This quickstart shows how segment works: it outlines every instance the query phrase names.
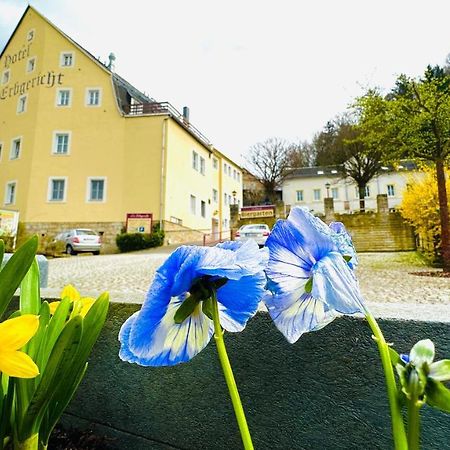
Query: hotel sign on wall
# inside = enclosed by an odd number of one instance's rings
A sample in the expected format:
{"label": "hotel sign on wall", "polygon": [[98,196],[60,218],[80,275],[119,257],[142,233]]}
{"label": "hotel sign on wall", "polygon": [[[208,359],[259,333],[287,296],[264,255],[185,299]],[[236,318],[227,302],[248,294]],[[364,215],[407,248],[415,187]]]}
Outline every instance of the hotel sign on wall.
{"label": "hotel sign on wall", "polygon": [[152,213],[128,213],[126,220],[126,233],[143,233],[150,234],[152,230]]}
{"label": "hotel sign on wall", "polygon": [[240,214],[241,219],[259,218],[268,217],[274,217],[274,209],[275,209],[273,205],[266,205],[264,206],[256,206],[242,207]]}
{"label": "hotel sign on wall", "polygon": [[[23,95],[35,87],[42,86],[49,88],[62,84],[63,73],[57,73],[52,70],[44,72],[40,72],[36,75],[32,75],[28,80],[21,80],[13,83],[11,82],[6,86],[0,89],[0,100],[4,100],[19,95]],[[14,53],[4,54],[3,61],[0,71],[0,75],[5,70],[7,71],[11,68],[18,62],[33,56],[31,52],[32,47],[32,43],[27,43],[22,46],[20,50]]]}

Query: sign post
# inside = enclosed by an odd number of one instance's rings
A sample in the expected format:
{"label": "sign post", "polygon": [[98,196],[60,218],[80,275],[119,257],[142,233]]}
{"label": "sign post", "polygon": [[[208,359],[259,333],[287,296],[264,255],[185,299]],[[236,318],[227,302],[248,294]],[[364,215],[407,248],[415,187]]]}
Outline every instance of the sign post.
{"label": "sign post", "polygon": [[128,213],[126,220],[126,233],[140,233],[151,234],[152,230],[152,213]]}
{"label": "sign post", "polygon": [[274,217],[275,213],[275,205],[265,205],[263,206],[254,206],[242,207],[240,213],[240,218],[243,219],[270,217]]}

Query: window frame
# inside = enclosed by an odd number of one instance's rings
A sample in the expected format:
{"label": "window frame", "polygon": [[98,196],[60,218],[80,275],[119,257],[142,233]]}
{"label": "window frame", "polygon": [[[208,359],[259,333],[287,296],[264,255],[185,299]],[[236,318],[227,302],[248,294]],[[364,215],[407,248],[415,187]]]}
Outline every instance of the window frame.
{"label": "window frame", "polygon": [[[332,187],[331,190],[331,198],[333,198],[333,200],[338,200],[339,198],[339,188],[337,187]],[[334,195],[335,194],[337,195]]]}
{"label": "window frame", "polygon": [[[313,189],[313,201],[317,202],[322,200],[322,193],[320,188],[315,188],[317,189]],[[318,196],[315,194],[318,193]]]}
{"label": "window frame", "polygon": [[[96,108],[101,107],[102,101],[102,88],[98,87],[87,87],[85,90],[85,106],[91,108]],[[89,103],[90,97],[90,92],[92,92],[93,91],[97,91],[98,93],[98,102],[97,104],[93,104]]]}
{"label": "window frame", "polygon": [[199,154],[194,150],[192,150],[192,167],[194,170],[199,171]]}
{"label": "window frame", "polygon": [[[20,159],[22,153],[23,143],[23,138],[22,136],[18,136],[11,139],[11,144],[9,156],[9,160],[15,160]],[[13,151],[15,148],[15,142],[16,142],[18,141],[20,142],[19,149],[17,156],[13,157]]]}
{"label": "window frame", "polygon": [[[70,108],[72,105],[72,88],[68,88],[66,87],[64,88],[57,88],[56,91],[55,106],[58,108]],[[68,102],[67,104],[63,104],[59,103],[60,95],[63,92],[67,92],[69,93]]]}
{"label": "window frame", "polygon": [[[36,70],[36,66],[37,56],[32,56],[27,59],[26,66],[26,73],[32,73]],[[29,66],[31,62],[32,60],[33,62],[33,67],[30,71]]]}
{"label": "window frame", "polygon": [[219,195],[219,193],[217,189],[213,188],[212,191],[213,202],[216,203],[218,203]]}
{"label": "window frame", "polygon": [[195,195],[191,194],[190,195],[190,213],[193,215],[197,215],[197,198]]}
{"label": "window frame", "polygon": [[[18,114],[19,115],[27,112],[28,98],[28,94],[23,94],[18,97],[16,109],[16,114]],[[23,105],[23,109],[19,109],[19,108],[22,104],[22,100],[24,100]]]}
{"label": "window frame", "polygon": [[[65,203],[67,200],[68,181],[68,177],[66,176],[51,176],[48,181],[47,202],[50,203]],[[61,199],[56,199],[52,198],[53,190],[53,182],[55,181],[63,181],[64,183],[63,194],[63,198]]]}
{"label": "window frame", "polygon": [[200,203],[200,214],[202,218],[206,218],[206,202],[203,200],[201,200]]}
{"label": "window frame", "polygon": [[[99,204],[100,203],[105,203],[107,199],[107,177],[105,176],[90,176],[88,177],[87,178],[87,183],[86,202],[89,203]],[[92,182],[95,181],[103,181],[103,198],[100,200],[96,199],[92,199]]]}
{"label": "window frame", "polygon": [[201,175],[205,175],[206,171],[206,161],[204,157],[200,156],[199,157],[199,171]]}
{"label": "window frame", "polygon": [[[395,185],[393,184],[387,184],[386,188],[387,192],[387,196],[390,197],[395,197]],[[392,188],[392,193],[390,193],[390,188]]]}
{"label": "window frame", "polygon": [[[296,202],[304,202],[304,190],[296,190]],[[298,195],[301,194],[300,196]],[[300,197],[302,198],[299,198]]]}
{"label": "window frame", "polygon": [[[18,181],[16,180],[10,180],[5,183],[4,205],[15,205],[17,200],[17,189]],[[10,190],[9,191],[11,185],[14,185],[13,200],[8,202],[9,198]]]}
{"label": "window frame", "polygon": [[[59,67],[62,68],[73,68],[75,65],[75,52],[73,51],[62,51],[61,53],[60,51],[59,62]],[[71,64],[69,65],[63,64],[65,60],[66,55],[71,55]]]}
{"label": "window frame", "polygon": [[[71,152],[72,132],[68,130],[55,130],[52,135],[52,139],[51,154],[55,156],[67,156],[71,154]],[[59,152],[57,151],[58,147],[58,136],[62,136],[63,135],[68,135],[67,152]]]}
{"label": "window frame", "polygon": [[213,156],[212,161],[213,169],[216,169],[217,171],[218,167],[218,159],[214,157]]}

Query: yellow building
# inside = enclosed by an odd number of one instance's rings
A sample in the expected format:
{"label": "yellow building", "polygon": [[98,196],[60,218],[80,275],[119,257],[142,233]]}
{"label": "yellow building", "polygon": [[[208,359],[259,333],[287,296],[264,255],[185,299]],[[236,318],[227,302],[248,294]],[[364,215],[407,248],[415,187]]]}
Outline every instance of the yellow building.
{"label": "yellow building", "polygon": [[20,211],[20,219],[28,231],[51,235],[68,228],[79,226],[92,228],[102,233],[106,244],[114,242],[115,236],[124,225],[128,213],[151,213],[154,221],[160,222],[166,231],[166,237],[169,242],[198,241],[206,234],[212,240],[229,231],[229,204],[242,202],[242,173],[240,167],[216,149],[189,121],[188,107],[181,114],[168,103],[160,103],[139,91],[114,72],[112,54],[108,66],[103,64],[59,29],[32,7],[28,6],[0,56],[0,199],[3,209]]}

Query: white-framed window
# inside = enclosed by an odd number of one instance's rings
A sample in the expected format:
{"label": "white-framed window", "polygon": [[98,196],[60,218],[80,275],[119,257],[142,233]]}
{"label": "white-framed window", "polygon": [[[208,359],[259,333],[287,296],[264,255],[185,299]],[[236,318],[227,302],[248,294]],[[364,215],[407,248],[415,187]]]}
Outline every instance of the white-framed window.
{"label": "white-framed window", "polygon": [[331,197],[336,200],[337,199],[339,198],[339,191],[337,187],[333,187],[335,188],[331,188]]}
{"label": "white-framed window", "polygon": [[17,188],[17,181],[10,181],[6,183],[5,192],[4,204],[7,205],[15,204],[16,200]]}
{"label": "white-framed window", "polygon": [[237,181],[240,182],[241,180],[241,173],[239,172],[237,172]]}
{"label": "white-framed window", "polygon": [[29,42],[33,40],[35,36],[35,29],[30,29],[27,34],[27,41]]}
{"label": "white-framed window", "polygon": [[321,189],[314,189],[313,192],[313,200],[316,201],[320,201],[321,199]]}
{"label": "white-framed window", "polygon": [[106,177],[88,177],[87,202],[106,202]]}
{"label": "white-framed window", "polygon": [[234,168],[233,170],[233,179],[236,180],[237,180],[237,172]]}
{"label": "white-framed window", "polygon": [[304,201],[304,197],[303,190],[297,190],[296,193],[296,198],[297,202],[301,202]]}
{"label": "white-framed window", "polygon": [[2,72],[1,80],[1,84],[4,85],[8,84],[10,80],[10,76],[11,72],[10,69],[7,69]]}
{"label": "white-framed window", "polygon": [[387,184],[387,193],[388,197],[394,197],[395,195],[395,186],[393,184],[389,184],[388,186]]}
{"label": "white-framed window", "polygon": [[21,151],[22,147],[22,140],[21,136],[16,138],[12,139],[11,143],[10,156],[10,160],[18,159],[20,156]]}
{"label": "white-framed window", "polygon": [[214,169],[218,169],[218,160],[215,158],[213,158],[212,161],[213,167]]}
{"label": "white-framed window", "polygon": [[100,88],[88,88],[86,89],[85,102],[85,106],[91,106],[96,107],[101,105],[101,94],[102,92]]}
{"label": "white-framed window", "polygon": [[70,154],[71,132],[67,131],[55,131],[53,134],[52,154],[57,155],[66,155]]}
{"label": "white-framed window", "polygon": [[193,169],[198,171],[199,169],[199,156],[197,152],[196,151],[192,151],[192,167]]}
{"label": "white-framed window", "polygon": [[47,198],[49,202],[66,202],[67,181],[67,177],[50,177],[48,185],[48,194]]}
{"label": "white-framed window", "polygon": [[74,65],[75,60],[75,56],[74,52],[69,51],[65,51],[60,53],[60,67],[73,67]]}
{"label": "white-framed window", "polygon": [[223,165],[223,169],[225,174],[227,174],[227,163],[224,162]]}
{"label": "white-framed window", "polygon": [[231,176],[231,167],[229,164],[227,168],[228,172],[228,176],[232,177]]}
{"label": "white-framed window", "polygon": [[228,204],[228,196],[225,192],[224,195],[224,203],[226,207]]}
{"label": "white-framed window", "polygon": [[231,205],[232,203],[232,199],[231,195],[228,195],[228,204]]}
{"label": "white-framed window", "polygon": [[217,190],[213,188],[212,192],[213,200],[214,203],[218,203],[218,190]]}
{"label": "white-framed window", "polygon": [[206,216],[206,202],[202,200],[201,203],[201,215],[204,219]]}
{"label": "white-framed window", "polygon": [[26,66],[26,72],[29,73],[33,72],[35,70],[36,66],[36,58],[35,56],[33,57],[28,58]]}
{"label": "white-framed window", "polygon": [[191,214],[195,215],[196,213],[196,197],[194,195],[190,195],[190,208]]}
{"label": "white-framed window", "polygon": [[204,158],[200,156],[200,173],[203,175],[205,175],[205,160]]}
{"label": "white-framed window", "polygon": [[226,218],[224,219],[223,220],[223,228],[226,230],[228,230],[228,219]]}
{"label": "white-framed window", "polygon": [[[367,185],[366,184],[365,191],[365,197],[370,197],[370,187]],[[359,198],[359,188],[357,185],[355,188],[355,197],[358,198]]]}
{"label": "white-framed window", "polygon": [[17,114],[20,114],[26,112],[27,106],[27,98],[28,98],[27,94],[26,94],[19,96],[17,104]]}
{"label": "white-framed window", "polygon": [[56,106],[61,107],[69,107],[71,106],[72,98],[72,89],[66,88],[62,89],[57,89],[56,94]]}

